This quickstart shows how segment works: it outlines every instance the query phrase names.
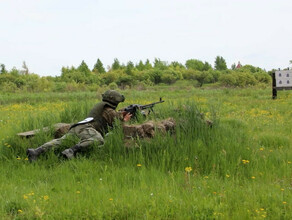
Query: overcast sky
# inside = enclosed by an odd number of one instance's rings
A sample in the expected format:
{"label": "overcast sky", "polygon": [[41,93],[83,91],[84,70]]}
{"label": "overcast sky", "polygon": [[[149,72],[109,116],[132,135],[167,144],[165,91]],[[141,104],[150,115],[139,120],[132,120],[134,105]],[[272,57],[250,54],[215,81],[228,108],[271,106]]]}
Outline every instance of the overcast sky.
{"label": "overcast sky", "polygon": [[118,58],[122,63],[126,63],[130,60],[136,63],[140,60],[149,59],[152,63],[156,57],[164,61],[178,61],[184,64],[187,59],[197,59],[208,62],[213,65],[216,55],[223,56],[227,62],[228,67],[239,61],[244,65],[249,64],[269,70],[273,68],[285,68],[289,66],[289,60],[292,60],[292,0],[102,0],[0,0],[0,63],[4,63],[9,71],[14,66],[20,70],[24,60],[30,71],[43,76],[48,75],[60,75],[62,66],[78,66],[83,59],[91,69],[98,58],[102,61],[105,67],[113,63],[114,58]]}

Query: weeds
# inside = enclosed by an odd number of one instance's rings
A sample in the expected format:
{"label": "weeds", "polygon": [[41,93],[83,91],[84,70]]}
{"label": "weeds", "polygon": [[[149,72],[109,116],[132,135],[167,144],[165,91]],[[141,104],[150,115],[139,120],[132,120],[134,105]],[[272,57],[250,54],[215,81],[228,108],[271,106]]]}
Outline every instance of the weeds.
{"label": "weeds", "polygon": [[[269,100],[270,90],[199,90],[193,88],[187,91],[179,90],[171,91],[167,87],[159,89],[158,95],[156,90],[138,91],[126,91],[126,102],[121,107],[134,103],[145,104],[152,102],[162,96],[167,102],[155,107],[156,114],[150,114],[151,121],[173,116],[178,124],[174,134],[158,134],[152,140],[134,139],[129,147],[125,147],[121,128],[119,123],[107,138],[104,147],[92,146],[91,152],[80,154],[72,161],[65,161],[59,155],[62,149],[72,145],[79,140],[66,140],[60,149],[56,149],[43,156],[35,163],[28,163],[25,152],[28,147],[36,147],[51,139],[53,132],[46,133],[42,132],[30,139],[21,139],[16,136],[17,132],[39,128],[59,122],[75,122],[84,118],[90,109],[97,101],[93,93],[71,94],[71,98],[65,102],[59,100],[60,94],[52,94],[57,99],[44,99],[36,94],[34,103],[25,102],[15,105],[16,99],[11,96],[11,102],[7,97],[6,104],[0,107],[1,123],[0,186],[1,190],[0,203],[0,216],[4,219],[161,219],[247,219],[252,218],[291,219],[291,169],[292,165],[291,144],[291,126],[288,122],[291,117],[291,94],[287,94],[275,101]],[[204,122],[206,118],[214,120],[211,127]],[[84,100],[74,100],[74,97],[88,97]]]}

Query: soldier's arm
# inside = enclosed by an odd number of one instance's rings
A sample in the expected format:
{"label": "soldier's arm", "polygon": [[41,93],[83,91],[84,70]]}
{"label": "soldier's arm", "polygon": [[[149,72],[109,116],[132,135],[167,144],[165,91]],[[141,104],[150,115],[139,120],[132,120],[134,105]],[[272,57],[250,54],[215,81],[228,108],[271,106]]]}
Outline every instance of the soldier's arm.
{"label": "soldier's arm", "polygon": [[131,116],[130,114],[125,114],[125,112],[116,112],[114,109],[110,108],[105,108],[102,115],[110,126],[113,125],[115,119],[117,119],[122,121],[126,121],[130,120]]}

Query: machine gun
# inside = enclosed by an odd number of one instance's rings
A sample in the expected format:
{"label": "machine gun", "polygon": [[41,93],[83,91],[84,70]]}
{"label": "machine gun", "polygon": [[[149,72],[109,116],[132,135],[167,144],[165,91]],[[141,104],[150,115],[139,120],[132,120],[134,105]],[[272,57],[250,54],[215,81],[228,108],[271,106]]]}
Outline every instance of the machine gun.
{"label": "machine gun", "polygon": [[123,109],[120,110],[123,111],[124,111],[131,114],[132,116],[132,118],[137,117],[137,111],[141,111],[141,114],[145,116],[146,116],[145,112],[142,111],[148,109],[149,109],[148,115],[151,112],[155,113],[154,112],[153,108],[156,104],[163,103],[164,101],[164,99],[163,101],[161,97],[160,100],[158,102],[154,102],[149,104],[144,105],[136,104],[132,104]]}

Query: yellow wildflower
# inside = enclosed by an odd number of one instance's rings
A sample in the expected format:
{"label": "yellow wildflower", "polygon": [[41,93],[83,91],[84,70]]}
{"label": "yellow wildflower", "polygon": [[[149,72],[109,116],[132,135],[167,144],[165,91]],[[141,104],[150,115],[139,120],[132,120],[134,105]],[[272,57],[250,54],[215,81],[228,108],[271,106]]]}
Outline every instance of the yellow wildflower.
{"label": "yellow wildflower", "polygon": [[142,165],[141,164],[137,164],[137,167],[141,167]]}
{"label": "yellow wildflower", "polygon": [[76,191],[77,194],[80,194],[80,191]]}
{"label": "yellow wildflower", "polygon": [[285,201],[283,201],[284,206],[286,204],[288,203]]}
{"label": "yellow wildflower", "polygon": [[18,213],[22,213],[23,212],[20,208],[18,211]]}
{"label": "yellow wildflower", "polygon": [[281,188],[281,191],[284,191],[284,188]]}
{"label": "yellow wildflower", "polygon": [[227,174],[226,173],[226,177],[229,178],[231,176]]}
{"label": "yellow wildflower", "polygon": [[33,196],[34,194],[34,192],[31,192],[26,195],[30,196]]}
{"label": "yellow wildflower", "polygon": [[113,198],[110,198],[109,201],[113,201]]}
{"label": "yellow wildflower", "polygon": [[254,179],[257,177],[253,176],[250,178]]}
{"label": "yellow wildflower", "polygon": [[48,200],[50,198],[48,197],[50,196],[47,195],[43,196],[44,201],[45,200]]}
{"label": "yellow wildflower", "polygon": [[187,167],[186,166],[185,171],[189,173],[190,171],[191,173],[192,169],[191,167]]}
{"label": "yellow wildflower", "polygon": [[19,156],[15,159],[20,160],[21,160],[21,158]]}
{"label": "yellow wildflower", "polygon": [[262,147],[261,146],[260,151],[263,151],[265,149]]}
{"label": "yellow wildflower", "polygon": [[248,160],[242,160],[243,164],[247,164],[251,161]]}
{"label": "yellow wildflower", "polygon": [[27,195],[23,195],[24,200],[25,199],[28,199],[28,196]]}

